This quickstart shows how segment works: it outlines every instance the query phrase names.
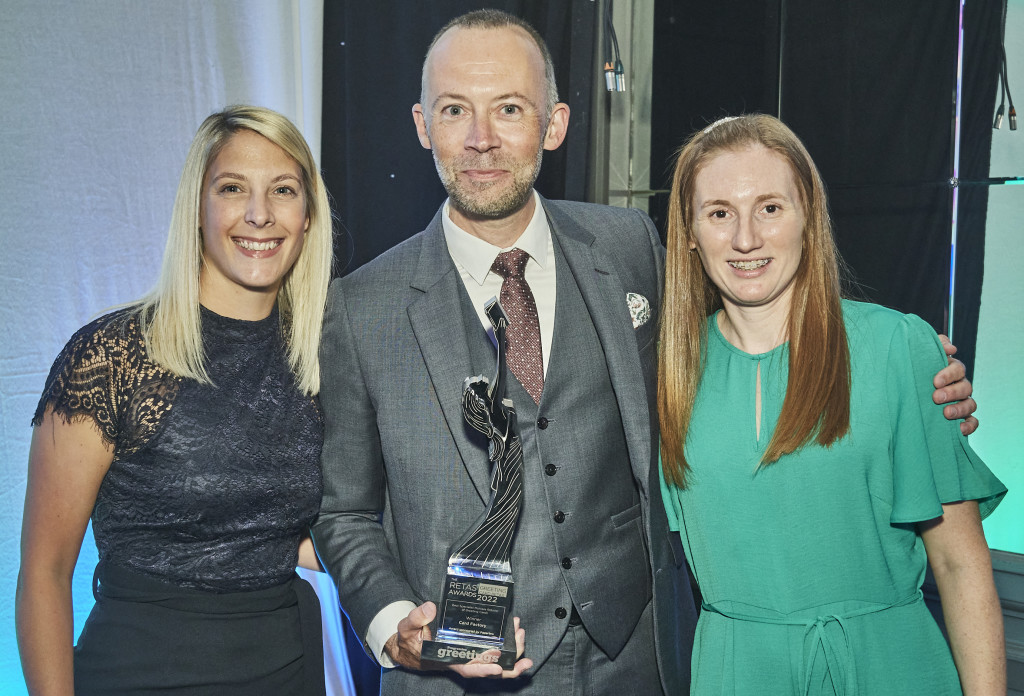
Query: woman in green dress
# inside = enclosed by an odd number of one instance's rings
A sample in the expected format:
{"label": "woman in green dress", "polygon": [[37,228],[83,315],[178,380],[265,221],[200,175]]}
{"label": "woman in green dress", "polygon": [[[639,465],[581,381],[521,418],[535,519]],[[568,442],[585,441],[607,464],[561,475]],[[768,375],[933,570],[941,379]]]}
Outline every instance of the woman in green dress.
{"label": "woman in green dress", "polygon": [[[820,176],[800,140],[776,118],[753,115],[719,121],[692,138],[678,157],[670,205],[666,286],[661,332],[659,387],[664,498],[671,525],[678,530],[704,597],[692,661],[692,695],[715,694],[971,694],[1005,694],[1005,660],[1001,614],[981,522],[1006,492],[931,398],[931,377],[946,360],[934,331],[918,317],[840,298],[839,267]],[[929,560],[940,592],[952,653],[922,599],[921,586]]]}

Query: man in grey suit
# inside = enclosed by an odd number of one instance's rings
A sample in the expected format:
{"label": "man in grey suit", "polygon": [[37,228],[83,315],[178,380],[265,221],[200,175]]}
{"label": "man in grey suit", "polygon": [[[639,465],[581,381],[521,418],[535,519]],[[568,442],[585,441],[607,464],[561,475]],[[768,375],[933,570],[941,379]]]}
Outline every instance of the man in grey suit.
{"label": "man in grey suit", "polygon": [[[449,197],[427,229],[332,286],[324,332],[322,397],[327,431],[324,451],[325,497],[314,535],[318,551],[337,583],[343,607],[374,659],[407,667],[384,672],[382,694],[489,692],[589,694],[661,693],[657,654],[661,654],[666,693],[686,693],[695,613],[682,553],[671,549],[658,486],[655,402],[655,340],[664,253],[651,221],[640,211],[544,200],[532,190],[544,150],[558,148],[565,135],[570,110],[558,101],[548,51],[532,27],[502,12],[482,11],[461,17],[437,36],[425,62],[422,99],[412,110],[421,143],[431,150]],[[466,376],[494,373],[495,350],[482,313],[484,301],[500,293],[502,278],[490,268],[498,253],[516,246],[529,254],[524,277],[536,298],[545,378],[538,404],[510,372],[508,390],[517,410],[524,449],[524,503],[511,558],[516,590],[512,610],[526,630],[526,655],[502,682],[464,678],[500,672],[495,665],[474,665],[446,671],[417,671],[422,628],[434,617],[451,544],[471,527],[488,502],[490,473],[485,440],[462,421],[461,390]],[[667,609],[658,616],[661,650],[656,651],[652,596]]]}
{"label": "man in grey suit", "polygon": [[[420,142],[431,150],[449,198],[425,230],[331,286],[323,340],[321,397],[326,420],[323,505],[313,533],[318,553],[337,583],[343,607],[370,654],[388,668],[382,678],[382,694],[686,694],[689,686],[689,657],[696,617],[681,547],[667,527],[658,481],[655,352],[664,250],[648,217],[635,210],[544,200],[533,190],[543,150],[558,148],[565,135],[570,110],[557,99],[550,57],[537,32],[519,19],[490,9],[463,15],[437,34],[424,64],[421,102],[412,109]],[[464,423],[461,406],[462,383],[467,376],[494,373],[495,351],[482,304],[501,291],[503,277],[491,267],[500,252],[515,248],[526,253],[525,279],[535,299],[543,386],[509,375],[508,393],[518,413],[524,453],[524,501],[511,561],[516,585],[513,610],[525,630],[526,656],[504,674],[496,665],[475,664],[442,671],[422,671],[418,656],[439,597],[451,544],[473,526],[490,499],[487,441]],[[510,682],[471,678],[502,674]]]}

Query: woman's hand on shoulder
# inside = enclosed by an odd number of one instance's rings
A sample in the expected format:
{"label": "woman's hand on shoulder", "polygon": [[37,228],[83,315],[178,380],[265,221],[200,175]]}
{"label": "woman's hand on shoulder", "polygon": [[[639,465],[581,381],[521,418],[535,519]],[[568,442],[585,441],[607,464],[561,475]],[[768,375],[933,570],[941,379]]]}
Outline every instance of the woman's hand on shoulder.
{"label": "woman's hand on shoulder", "polygon": [[966,377],[966,368],[961,361],[953,357],[957,350],[946,335],[940,333],[939,338],[948,357],[948,365],[937,373],[933,381],[935,388],[933,399],[936,404],[946,404],[942,412],[948,420],[961,420],[960,428],[963,435],[969,435],[979,428],[979,420],[972,415],[977,409],[977,403],[971,396],[973,388],[971,383]]}

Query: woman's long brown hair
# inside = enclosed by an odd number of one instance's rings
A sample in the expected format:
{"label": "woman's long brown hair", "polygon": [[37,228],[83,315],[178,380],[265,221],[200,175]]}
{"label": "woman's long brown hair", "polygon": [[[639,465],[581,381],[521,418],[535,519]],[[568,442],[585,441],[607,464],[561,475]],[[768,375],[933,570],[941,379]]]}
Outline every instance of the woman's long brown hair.
{"label": "woman's long brown hair", "polygon": [[690,251],[695,221],[694,201],[696,176],[716,154],[761,145],[784,158],[791,166],[805,216],[802,257],[795,276],[793,298],[788,317],[789,371],[786,396],[774,431],[760,463],[766,465],[812,441],[827,447],[848,433],[850,413],[850,359],[841,307],[841,263],[832,234],[824,186],[813,161],[797,136],[778,119],[760,113],[719,121],[693,136],[679,152],[673,179],[668,222],[665,288],[660,329],[658,396],[663,470],[668,481],[685,488],[689,468],[684,451],[688,429],[702,374],[709,315],[722,306],[720,293],[705,271],[697,253]]}

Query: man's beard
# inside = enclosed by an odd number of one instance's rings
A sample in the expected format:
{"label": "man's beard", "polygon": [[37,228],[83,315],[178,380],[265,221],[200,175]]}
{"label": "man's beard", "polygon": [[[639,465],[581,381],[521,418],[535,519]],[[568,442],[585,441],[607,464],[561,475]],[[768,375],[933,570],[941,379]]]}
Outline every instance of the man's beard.
{"label": "man's beard", "polygon": [[[532,195],[533,186],[539,174],[544,148],[539,146],[532,167],[501,155],[463,155],[443,163],[434,153],[435,166],[442,183],[450,198],[451,203],[459,212],[470,217],[497,219],[509,216],[522,208]],[[488,168],[508,170],[513,176],[512,184],[499,194],[487,195],[500,182],[488,182],[466,183],[459,180],[459,174],[463,169]]]}

